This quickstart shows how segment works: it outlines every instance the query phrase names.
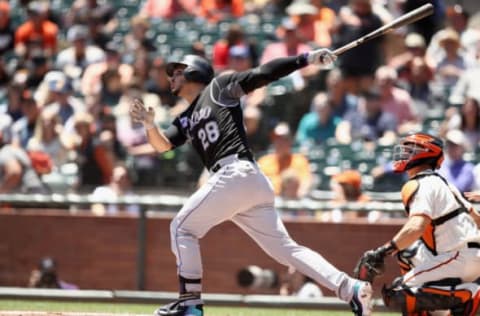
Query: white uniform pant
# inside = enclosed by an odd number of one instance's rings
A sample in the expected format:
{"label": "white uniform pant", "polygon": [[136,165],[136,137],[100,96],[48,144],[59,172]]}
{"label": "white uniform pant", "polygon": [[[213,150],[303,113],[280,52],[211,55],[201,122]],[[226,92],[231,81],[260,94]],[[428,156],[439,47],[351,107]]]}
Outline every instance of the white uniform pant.
{"label": "white uniform pant", "polygon": [[472,282],[480,277],[480,249],[476,248],[468,248],[466,246],[460,250],[440,254],[436,256],[432,255],[423,245],[420,245],[420,251],[417,255],[414,261],[414,267],[403,276],[403,280],[404,284],[410,287],[419,287],[428,282],[440,280],[446,278],[458,278],[465,282]]}
{"label": "white uniform pant", "polygon": [[212,174],[205,185],[193,194],[173,220],[170,226],[172,251],[176,254],[178,273],[183,277],[189,279],[201,279],[203,274],[199,244],[199,240],[213,227],[227,220],[231,220],[243,230],[269,255],[282,264],[296,268],[300,272],[336,293],[339,298],[348,301],[352,298],[355,280],[337,269],[319,254],[306,247],[299,245],[291,239],[274,207],[274,194],[271,184],[259,169],[255,163],[245,160],[240,160],[233,156],[228,156],[220,161],[222,167],[217,172]]}

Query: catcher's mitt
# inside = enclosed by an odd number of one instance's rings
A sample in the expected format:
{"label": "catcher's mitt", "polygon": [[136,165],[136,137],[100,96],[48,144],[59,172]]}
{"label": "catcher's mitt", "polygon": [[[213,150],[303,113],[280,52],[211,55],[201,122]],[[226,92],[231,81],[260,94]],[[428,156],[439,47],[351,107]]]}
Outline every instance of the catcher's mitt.
{"label": "catcher's mitt", "polygon": [[359,260],[354,269],[354,277],[371,283],[375,277],[380,275],[384,273],[385,269],[385,265],[384,261],[385,257],[385,253],[379,251],[369,250],[364,253]]}

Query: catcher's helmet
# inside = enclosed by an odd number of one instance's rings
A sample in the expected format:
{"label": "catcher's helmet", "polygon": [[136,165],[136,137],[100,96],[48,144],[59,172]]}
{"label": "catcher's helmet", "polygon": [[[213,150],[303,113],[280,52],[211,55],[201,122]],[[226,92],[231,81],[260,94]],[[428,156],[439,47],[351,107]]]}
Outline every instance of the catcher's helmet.
{"label": "catcher's helmet", "polygon": [[399,145],[394,146],[393,161],[393,170],[396,172],[403,172],[416,166],[423,164],[429,164],[432,168],[437,169],[439,168],[444,159],[443,152],[443,142],[440,138],[424,133],[415,133],[402,138]]}
{"label": "catcher's helmet", "polygon": [[203,58],[199,56],[195,55],[185,55],[180,61],[167,63],[166,67],[166,71],[168,76],[173,76],[174,69],[178,66],[186,66],[183,72],[183,74],[186,80],[196,82],[207,84],[212,80],[214,75],[214,71],[209,62]]}

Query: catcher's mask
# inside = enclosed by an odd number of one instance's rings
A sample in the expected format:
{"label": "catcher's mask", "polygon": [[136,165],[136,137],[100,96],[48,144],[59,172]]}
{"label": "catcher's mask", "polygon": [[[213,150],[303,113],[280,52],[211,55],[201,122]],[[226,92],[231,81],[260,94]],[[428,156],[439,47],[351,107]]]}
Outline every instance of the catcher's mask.
{"label": "catcher's mask", "polygon": [[183,71],[183,75],[187,81],[197,82],[207,84],[212,80],[214,75],[214,71],[209,62],[205,59],[199,56],[195,55],[186,55],[179,61],[171,62],[167,63],[166,68],[166,73],[171,78],[176,67],[181,66],[187,66]]}
{"label": "catcher's mask", "polygon": [[426,164],[430,165],[434,169],[438,169],[441,165],[444,159],[443,152],[443,142],[440,138],[424,133],[414,133],[403,138],[398,145],[394,146],[393,159],[393,168],[394,172],[403,172],[419,165]]}

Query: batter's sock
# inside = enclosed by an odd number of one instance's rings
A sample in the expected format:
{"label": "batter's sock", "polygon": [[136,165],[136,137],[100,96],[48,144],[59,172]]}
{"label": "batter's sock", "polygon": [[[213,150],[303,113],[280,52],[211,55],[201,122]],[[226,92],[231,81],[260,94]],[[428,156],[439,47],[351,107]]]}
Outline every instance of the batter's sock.
{"label": "batter's sock", "polygon": [[184,305],[202,305],[203,303],[201,299],[201,292],[202,290],[201,279],[189,279],[179,276],[179,281],[180,287],[179,291],[180,295],[179,297],[183,302]]}

